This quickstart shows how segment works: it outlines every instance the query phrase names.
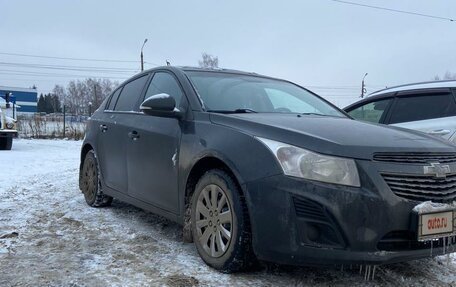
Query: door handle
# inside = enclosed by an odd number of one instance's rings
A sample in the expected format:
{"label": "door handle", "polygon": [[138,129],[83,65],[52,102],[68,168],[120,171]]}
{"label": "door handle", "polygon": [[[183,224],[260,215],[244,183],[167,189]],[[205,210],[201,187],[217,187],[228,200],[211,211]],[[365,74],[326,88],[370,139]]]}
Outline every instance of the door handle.
{"label": "door handle", "polygon": [[107,125],[101,124],[99,127],[99,128],[101,131],[102,132],[106,132],[108,129]]}
{"label": "door handle", "polygon": [[140,138],[140,136],[138,132],[136,131],[132,131],[128,133],[128,135],[131,139],[136,140],[139,138]]}
{"label": "door handle", "polygon": [[433,130],[429,132],[429,134],[434,135],[439,135],[441,136],[449,134],[451,132],[450,130],[440,129],[438,130]]}

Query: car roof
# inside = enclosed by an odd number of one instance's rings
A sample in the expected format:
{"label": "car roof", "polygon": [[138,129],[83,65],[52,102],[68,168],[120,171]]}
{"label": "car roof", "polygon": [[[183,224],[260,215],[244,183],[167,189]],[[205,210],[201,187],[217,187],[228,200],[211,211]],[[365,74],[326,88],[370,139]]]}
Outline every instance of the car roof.
{"label": "car roof", "polygon": [[196,71],[211,72],[215,72],[237,74],[253,75],[258,76],[263,76],[253,72],[247,72],[239,70],[232,69],[218,68],[206,68],[187,66],[179,66],[176,68],[178,68],[184,71]]}
{"label": "car roof", "polygon": [[456,86],[456,80],[445,80],[441,81],[434,81],[424,82],[414,83],[396,86],[388,88],[383,89],[372,93],[367,96],[371,97],[389,93],[404,91],[421,89],[440,88],[455,88]]}
{"label": "car roof", "polygon": [[134,76],[138,76],[142,74],[152,72],[158,70],[164,70],[175,71],[177,70],[184,73],[189,72],[195,71],[200,72],[205,72],[220,73],[233,74],[251,76],[259,77],[269,79],[282,81],[289,82],[289,81],[282,79],[268,76],[259,74],[254,72],[247,72],[239,70],[232,69],[218,68],[205,68],[189,66],[158,66],[160,67],[155,67],[144,71],[139,74],[138,74]]}

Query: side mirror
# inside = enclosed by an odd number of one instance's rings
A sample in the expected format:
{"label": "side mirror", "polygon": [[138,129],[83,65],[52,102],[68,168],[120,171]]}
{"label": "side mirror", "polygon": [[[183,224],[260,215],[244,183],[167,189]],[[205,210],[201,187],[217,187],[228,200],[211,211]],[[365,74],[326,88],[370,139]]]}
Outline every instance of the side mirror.
{"label": "side mirror", "polygon": [[145,114],[153,116],[170,117],[174,117],[179,118],[182,116],[182,112],[176,108],[176,103],[174,98],[168,94],[164,93],[160,93],[162,94],[158,94],[151,96],[144,100],[140,106],[140,111]]}

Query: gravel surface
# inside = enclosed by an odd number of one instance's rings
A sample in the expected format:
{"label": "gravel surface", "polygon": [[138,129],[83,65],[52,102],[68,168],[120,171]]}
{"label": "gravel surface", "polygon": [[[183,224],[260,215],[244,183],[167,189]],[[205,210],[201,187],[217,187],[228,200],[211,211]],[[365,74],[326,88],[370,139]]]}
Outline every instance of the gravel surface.
{"label": "gravel surface", "polygon": [[199,257],[193,245],[183,243],[181,227],[165,219],[115,200],[112,207],[96,209],[87,206],[78,188],[78,173],[80,142],[59,140],[15,140],[12,151],[0,151],[0,286],[294,286],[456,286],[456,258],[444,256],[406,263],[377,267],[375,280],[365,281],[357,266],[353,268],[302,268],[268,265],[255,272],[228,275],[219,273],[206,266]]}

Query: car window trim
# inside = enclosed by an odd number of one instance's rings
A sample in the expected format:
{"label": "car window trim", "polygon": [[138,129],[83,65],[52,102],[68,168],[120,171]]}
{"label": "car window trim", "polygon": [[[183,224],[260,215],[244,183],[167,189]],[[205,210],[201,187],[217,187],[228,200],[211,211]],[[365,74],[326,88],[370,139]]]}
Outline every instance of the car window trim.
{"label": "car window trim", "polygon": [[[389,115],[385,124],[390,125],[393,112],[395,111],[399,98],[418,97],[420,97],[428,95],[445,94],[449,94],[451,98],[452,94],[453,96],[453,100],[455,100],[454,94],[451,90],[450,88],[434,88],[430,89],[424,89],[414,90],[400,91],[396,92],[394,102],[392,106],[391,107],[391,111]],[[448,118],[448,115],[443,116]],[[393,123],[396,124],[401,124],[399,123]],[[403,123],[407,123],[405,122],[400,122]],[[406,122],[410,122],[412,121],[408,121]],[[456,101],[455,104],[456,106]]]}
{"label": "car window trim", "polygon": [[144,113],[136,111],[122,111],[108,110],[103,111],[106,113],[113,114],[139,114],[143,115]]}
{"label": "car window trim", "polygon": [[[171,71],[162,69],[157,69],[159,70],[155,70],[150,73],[150,77],[146,83],[145,86],[142,97],[140,97],[140,99],[137,104],[138,108],[145,99],[145,96],[150,85],[153,79],[156,74],[161,72],[170,74],[174,79],[177,83],[180,89],[183,96],[181,100],[180,104],[180,108],[181,107],[186,110],[189,104],[189,101],[187,96],[181,83],[175,74]],[[182,105],[184,102],[182,101],[185,97],[185,103],[186,104]]]}
{"label": "car window trim", "polygon": [[453,95],[453,99],[455,102],[456,105],[456,88],[453,88],[452,87],[451,92]]}
{"label": "car window trim", "polygon": [[379,101],[387,99],[394,97],[396,93],[389,93],[381,95],[372,97],[366,97],[361,100],[358,101],[347,106],[343,109],[345,111],[346,109],[346,113],[349,113],[354,110],[362,106],[370,103]]}
{"label": "car window trim", "polygon": [[[149,77],[146,79],[146,83],[148,82],[152,73],[150,72],[146,73],[142,73],[122,84],[121,89],[122,87],[122,89],[121,93],[120,93],[115,105],[114,106],[114,110],[111,111],[120,112],[125,112],[129,113],[133,111],[123,111],[115,110],[116,107],[118,103],[118,101],[121,95],[122,95],[123,89],[126,85],[134,81],[143,77]],[[143,85],[140,95],[138,99],[142,98],[145,92],[145,88],[146,84]],[[139,104],[136,108],[136,103],[133,107],[133,109],[138,109],[136,110],[132,110],[135,112],[139,112]]]}
{"label": "car window trim", "polygon": [[421,89],[413,90],[399,91],[396,93],[396,97],[404,97],[419,96],[423,96],[427,94],[451,94],[451,89],[449,88],[431,88],[429,89]]}
{"label": "car window trim", "polygon": [[388,111],[385,115],[384,120],[383,118],[382,124],[389,125],[394,109],[397,103],[397,92],[391,95],[391,102],[390,102],[388,107]]}
{"label": "car window trim", "polygon": [[390,116],[393,104],[395,101],[395,99],[393,95],[392,97],[390,97],[382,99],[383,100],[389,100],[388,104],[379,120],[379,124],[384,124],[389,117]]}
{"label": "car window trim", "polygon": [[392,104],[394,100],[394,94],[390,94],[392,95],[386,95],[380,98],[368,99],[365,100],[367,101],[363,101],[352,107],[348,110],[345,112],[352,118],[353,118],[349,113],[363,106],[365,106],[369,104],[386,100],[390,100],[381,117],[379,120],[378,124],[383,124],[383,123],[387,117],[387,115],[389,112],[391,108]]}
{"label": "car window trim", "polygon": [[[110,111],[109,106],[111,102],[112,98],[117,91],[120,91],[119,96],[120,96],[121,91],[123,88],[123,86],[120,86],[111,93],[107,102],[105,106],[104,107],[104,111]],[[115,105],[116,103],[117,103],[117,99],[116,101]],[[114,108],[115,106],[114,104]]]}

